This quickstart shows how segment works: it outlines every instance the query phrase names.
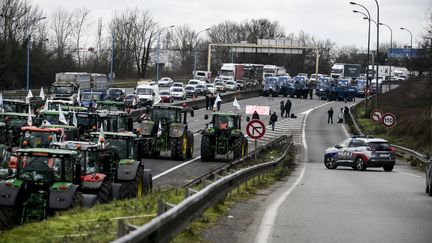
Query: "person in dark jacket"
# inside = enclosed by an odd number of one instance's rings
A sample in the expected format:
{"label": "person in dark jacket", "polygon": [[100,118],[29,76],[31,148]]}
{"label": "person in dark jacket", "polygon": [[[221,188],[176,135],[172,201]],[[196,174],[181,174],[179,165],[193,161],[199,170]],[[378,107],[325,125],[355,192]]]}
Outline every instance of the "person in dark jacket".
{"label": "person in dark jacket", "polygon": [[212,111],[213,109],[216,98],[214,94],[212,94],[210,98],[210,105],[209,107]]}
{"label": "person in dark jacket", "polygon": [[270,122],[268,123],[270,123],[272,127],[272,131],[274,131],[276,120],[277,122],[278,116],[276,114],[276,112],[275,112],[271,115],[270,120]]}
{"label": "person in dark jacket", "polygon": [[280,104],[281,117],[283,117],[285,109],[284,102],[285,101],[281,101]]}
{"label": "person in dark jacket", "polygon": [[345,105],[343,112],[344,110],[344,122],[346,125],[349,115],[349,108],[346,106]]}
{"label": "person in dark jacket", "polygon": [[333,114],[334,112],[332,108],[331,107],[328,111],[328,123],[330,123],[330,121],[333,125]]}
{"label": "person in dark jacket", "polygon": [[255,120],[259,120],[260,118],[259,113],[258,115],[257,111],[254,111],[253,116],[252,114],[252,119]]}
{"label": "person in dark jacket", "polygon": [[290,117],[290,112],[292,104],[290,100],[288,99],[285,104],[285,117]]}
{"label": "person in dark jacket", "polygon": [[207,111],[210,107],[211,109],[210,102],[210,97],[208,93],[205,98],[206,102],[206,109]]}

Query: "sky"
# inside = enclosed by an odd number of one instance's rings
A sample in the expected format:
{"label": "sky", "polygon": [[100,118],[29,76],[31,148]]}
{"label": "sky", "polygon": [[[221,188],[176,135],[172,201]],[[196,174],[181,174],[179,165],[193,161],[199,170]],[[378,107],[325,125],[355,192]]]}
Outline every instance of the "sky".
{"label": "sky", "polygon": [[[339,46],[356,46],[360,48],[367,48],[367,21],[363,19],[361,15],[353,13],[354,9],[364,11],[362,8],[348,4],[353,1],[366,7],[370,11],[372,19],[376,20],[376,5],[374,0],[269,0],[262,1],[244,0],[158,0],[154,1],[144,0],[29,0],[41,8],[48,19],[52,11],[60,7],[72,10],[76,8],[85,7],[91,11],[92,31],[89,35],[89,39],[93,39],[96,32],[98,19],[102,18],[104,27],[108,24],[113,15],[117,12],[128,8],[137,8],[147,10],[161,26],[180,25],[187,25],[197,32],[227,20],[239,22],[248,19],[266,18],[272,21],[278,21],[284,27],[287,34],[303,31],[321,40],[330,39]],[[402,26],[413,33],[413,47],[421,39],[426,21],[425,15],[428,8],[432,6],[432,0],[379,0],[380,8],[380,22],[387,24],[393,29],[393,41],[401,45],[410,45],[410,36],[407,31],[399,30]],[[380,43],[390,43],[390,32],[386,27],[380,26]],[[371,47],[376,46],[376,28],[371,25]]]}

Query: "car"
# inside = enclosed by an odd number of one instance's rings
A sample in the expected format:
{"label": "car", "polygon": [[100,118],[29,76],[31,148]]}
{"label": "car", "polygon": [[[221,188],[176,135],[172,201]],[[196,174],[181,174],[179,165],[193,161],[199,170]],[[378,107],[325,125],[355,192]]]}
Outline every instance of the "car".
{"label": "car", "polygon": [[165,91],[160,91],[159,93],[161,100],[161,102],[166,103],[170,103],[174,102],[174,96],[172,94],[169,90],[163,90]]}
{"label": "car", "polygon": [[186,97],[195,97],[197,96],[197,92],[195,88],[195,86],[191,85],[187,85],[185,88],[186,93]]}
{"label": "car", "polygon": [[242,90],[243,89],[245,88],[245,81],[241,80],[237,80],[236,82],[237,84],[237,88]]}
{"label": "car", "polygon": [[203,82],[199,80],[196,80],[192,79],[191,81],[190,79],[187,85],[187,86],[191,86],[196,87],[196,85],[200,84]]}
{"label": "car", "polygon": [[197,84],[195,88],[198,95],[206,95],[207,93],[207,89],[206,85],[202,84]]}
{"label": "car", "polygon": [[235,91],[237,90],[237,86],[236,81],[227,81],[225,85],[225,89],[228,91]]}
{"label": "car", "polygon": [[172,96],[173,94],[174,99],[177,99],[186,100],[186,92],[184,88],[182,87],[175,87],[171,90]]}
{"label": "car", "polygon": [[158,82],[158,86],[163,87],[170,87],[173,83],[174,82],[171,78],[167,77],[165,77],[161,78]]}
{"label": "car", "polygon": [[355,170],[359,170],[363,171],[370,167],[382,167],[386,171],[392,171],[395,164],[395,148],[390,145],[388,141],[380,138],[360,137],[353,137],[344,140],[335,146],[326,149],[324,157],[324,164],[329,169],[335,169],[339,166],[347,166],[351,167]]}
{"label": "car", "polygon": [[429,160],[427,164],[426,165],[426,193],[430,196],[432,196],[432,159],[429,154]]}
{"label": "car", "polygon": [[215,94],[216,93],[216,89],[214,84],[206,84],[207,92],[211,94]]}
{"label": "car", "polygon": [[106,100],[121,101],[123,101],[126,93],[125,90],[126,89],[118,88],[109,88],[107,91],[107,93]]}
{"label": "car", "polygon": [[217,92],[225,92],[226,90],[225,91],[225,86],[223,82],[221,81],[217,81],[219,82],[215,82],[214,84]]}
{"label": "car", "polygon": [[175,82],[171,85],[170,90],[171,91],[175,88],[184,88],[184,84],[181,82]]}
{"label": "car", "polygon": [[142,106],[143,105],[138,95],[134,94],[127,94],[125,97],[124,102],[128,108],[138,108]]}

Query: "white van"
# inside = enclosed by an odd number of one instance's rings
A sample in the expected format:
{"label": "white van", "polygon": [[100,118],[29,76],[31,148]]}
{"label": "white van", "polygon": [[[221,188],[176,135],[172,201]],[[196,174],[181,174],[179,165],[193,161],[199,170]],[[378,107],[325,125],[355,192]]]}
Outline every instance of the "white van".
{"label": "white van", "polygon": [[155,94],[160,92],[157,83],[154,81],[140,81],[139,83],[138,81],[136,88],[134,92],[138,96],[142,103],[151,105],[153,104]]}

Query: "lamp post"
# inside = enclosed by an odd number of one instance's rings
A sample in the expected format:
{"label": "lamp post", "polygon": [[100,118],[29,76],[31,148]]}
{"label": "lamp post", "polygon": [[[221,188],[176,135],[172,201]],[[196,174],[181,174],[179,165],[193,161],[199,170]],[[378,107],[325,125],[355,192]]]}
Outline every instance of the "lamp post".
{"label": "lamp post", "polygon": [[110,85],[112,88],[113,76],[113,66],[114,60],[115,44],[115,26],[112,32],[112,50],[111,55],[110,70],[109,77]]}
{"label": "lamp post", "polygon": [[[27,29],[26,27],[27,37],[27,56],[26,73],[26,89],[29,90],[30,82],[30,61],[31,43],[31,31],[29,31],[29,27],[28,24],[30,23],[27,23]],[[36,19],[32,22],[35,24],[39,21],[45,19],[46,19],[46,17],[42,17],[38,19]]]}
{"label": "lamp post", "polygon": [[194,63],[193,70],[194,80],[196,77],[196,65],[197,53],[196,46],[198,41],[198,37],[201,32],[207,31],[211,29],[212,28],[208,28],[203,30],[202,30],[197,33],[194,41],[195,45],[194,46]]}
{"label": "lamp post", "polygon": [[407,29],[403,27],[402,27],[399,29],[407,31],[410,35],[411,40],[410,44],[411,42],[410,49],[411,47],[410,52],[410,57],[412,57],[412,44],[413,46],[412,41],[413,40],[411,31],[410,31]]}
{"label": "lamp post", "polygon": [[[386,24],[383,23],[379,23],[379,25],[382,25],[387,27],[390,31],[390,53],[389,58],[391,58],[392,42],[392,28]],[[391,70],[392,67],[390,62],[389,69],[389,82],[390,80],[391,75],[392,77]],[[390,81],[389,83],[389,91],[390,89]]]}
{"label": "lamp post", "polygon": [[156,82],[160,81],[159,80],[159,71],[160,55],[160,36],[162,31],[167,29],[175,27],[175,25],[171,25],[171,26],[166,27],[159,30],[158,33],[158,37],[157,50],[157,54],[156,71]]}
{"label": "lamp post", "polygon": [[[379,24],[376,25],[377,29],[377,41],[376,46],[376,68],[377,72],[376,81],[376,94],[375,99],[376,97],[375,105],[375,109],[377,109],[379,100],[378,101],[379,91],[378,75],[379,65]],[[377,8],[377,18],[376,23],[380,23],[379,14],[379,5],[378,0],[375,0],[375,1]]]}

